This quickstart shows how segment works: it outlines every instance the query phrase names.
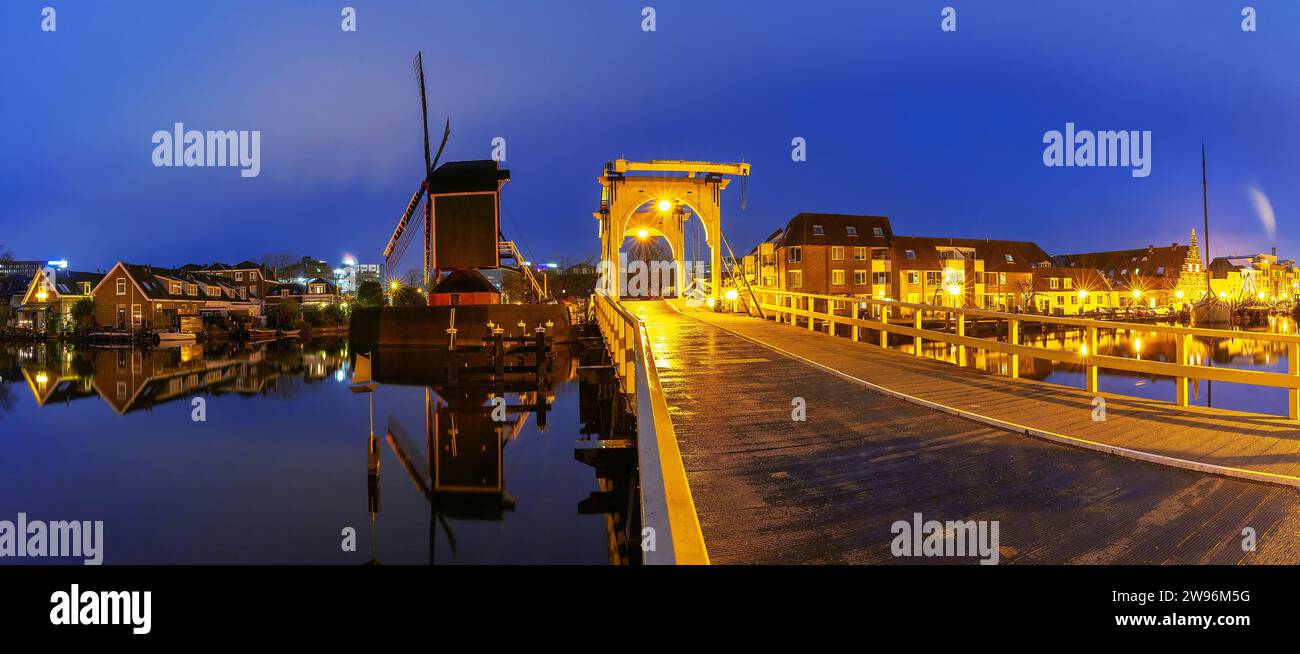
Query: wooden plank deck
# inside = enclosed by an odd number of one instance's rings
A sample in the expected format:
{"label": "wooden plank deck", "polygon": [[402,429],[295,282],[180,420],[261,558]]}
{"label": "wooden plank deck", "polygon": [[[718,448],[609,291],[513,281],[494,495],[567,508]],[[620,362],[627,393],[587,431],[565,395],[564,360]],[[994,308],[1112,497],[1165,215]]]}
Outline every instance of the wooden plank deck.
{"label": "wooden plank deck", "polygon": [[[685,315],[662,302],[631,302],[626,305],[645,319],[710,556],[716,562],[951,563],[953,559],[893,558],[891,524],[921,512],[927,520],[999,520],[1003,563],[1300,563],[1300,490],[1135,461],[1005,431],[876,392],[810,361],[867,381],[933,395],[974,410],[1003,411],[1020,421],[1035,415],[1059,429],[1069,429],[1076,414],[1114,437],[1135,439],[1125,420],[1148,420],[1147,439],[1171,452],[1191,443],[1193,430],[1227,431],[1233,436],[1203,451],[1214,460],[1291,470],[1296,463],[1295,428],[1279,420],[1204,410],[1207,417],[1158,403],[1109,397],[1107,422],[1091,423],[1091,401],[1067,389],[1025,380],[1007,392],[1009,380],[794,328],[738,316],[699,312]],[[1241,552],[1241,530],[1251,526],[1259,536],[1256,552]],[[793,421],[791,401],[799,396],[807,403],[807,422]],[[1246,438],[1269,438],[1267,448],[1250,445]]]}

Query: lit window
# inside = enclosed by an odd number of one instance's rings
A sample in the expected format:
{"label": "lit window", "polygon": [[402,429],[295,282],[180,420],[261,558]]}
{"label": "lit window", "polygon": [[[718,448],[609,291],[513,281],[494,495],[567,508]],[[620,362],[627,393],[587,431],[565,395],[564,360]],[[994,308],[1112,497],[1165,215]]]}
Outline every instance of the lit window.
{"label": "lit window", "polygon": [[862,261],[866,259],[866,248],[859,246],[853,249],[854,254],[853,259],[856,261]]}
{"label": "lit window", "polygon": [[126,295],[126,279],[119,277],[116,281],[116,295]]}
{"label": "lit window", "polygon": [[801,247],[790,247],[788,254],[788,263],[797,263],[801,262]]}
{"label": "lit window", "polygon": [[788,271],[787,276],[789,288],[798,288],[802,287],[802,271]]}
{"label": "lit window", "polygon": [[844,260],[845,252],[843,246],[832,246],[831,251],[831,259],[837,261]]}
{"label": "lit window", "polygon": [[1059,278],[1049,278],[1049,287],[1052,289],[1059,289]]}
{"label": "lit window", "polygon": [[243,273],[238,271],[237,270],[234,274],[234,279],[238,281],[242,281],[243,279]]}
{"label": "lit window", "polygon": [[854,270],[854,285],[867,285],[868,282],[867,271],[863,270]]}
{"label": "lit window", "polygon": [[844,285],[845,277],[845,271],[841,269],[837,269],[832,271],[831,280],[831,284],[834,285],[840,286]]}
{"label": "lit window", "polygon": [[1073,285],[1073,279],[1068,277],[1063,279],[1064,287],[1067,290],[1072,289]]}

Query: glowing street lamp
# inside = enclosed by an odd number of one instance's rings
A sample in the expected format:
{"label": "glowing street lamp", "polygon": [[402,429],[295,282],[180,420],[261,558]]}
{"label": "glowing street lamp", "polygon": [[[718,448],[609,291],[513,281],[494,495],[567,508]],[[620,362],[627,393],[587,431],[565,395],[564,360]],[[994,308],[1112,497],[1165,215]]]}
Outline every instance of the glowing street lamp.
{"label": "glowing street lamp", "polygon": [[1222,300],[1226,298],[1227,294],[1225,291],[1220,291],[1218,294],[1219,299]]}
{"label": "glowing street lamp", "polygon": [[948,286],[948,294],[951,296],[957,296],[961,294],[962,288],[960,284],[953,283]]}
{"label": "glowing street lamp", "polygon": [[663,199],[657,202],[657,206],[658,210],[662,212],[667,212],[672,208],[672,204],[669,200]]}
{"label": "glowing street lamp", "polygon": [[727,289],[724,294],[726,300],[731,301],[735,301],[738,297],[738,293],[736,289]]}
{"label": "glowing street lamp", "polygon": [[1132,291],[1132,295],[1135,299],[1141,297],[1142,293],[1140,289],[1135,289]]}
{"label": "glowing street lamp", "polygon": [[638,239],[645,240],[650,235],[647,229],[642,228],[638,230],[636,234]]}
{"label": "glowing street lamp", "polygon": [[1175,293],[1175,297],[1180,300],[1184,297],[1184,294],[1182,290],[1177,290]]}
{"label": "glowing street lamp", "polygon": [[1080,289],[1077,294],[1080,299],[1088,298],[1087,297],[1089,292],[1085,289]]}

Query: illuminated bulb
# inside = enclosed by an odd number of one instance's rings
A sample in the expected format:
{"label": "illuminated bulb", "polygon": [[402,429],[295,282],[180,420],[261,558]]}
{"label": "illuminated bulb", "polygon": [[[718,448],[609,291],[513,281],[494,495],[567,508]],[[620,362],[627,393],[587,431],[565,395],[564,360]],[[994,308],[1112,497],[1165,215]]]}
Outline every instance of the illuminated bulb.
{"label": "illuminated bulb", "polygon": [[706,299],[706,305],[711,308],[715,306],[716,302],[715,302],[714,298],[710,297]]}
{"label": "illuminated bulb", "polygon": [[658,202],[657,207],[661,212],[666,212],[670,210],[672,206],[671,202],[665,199]]}
{"label": "illuminated bulb", "polygon": [[1083,357],[1088,355],[1088,348],[1086,343],[1082,344],[1081,345],[1080,349],[1080,353]]}
{"label": "illuminated bulb", "polygon": [[1260,300],[1264,300],[1266,296],[1265,292],[1261,291],[1257,293],[1257,298]]}
{"label": "illuminated bulb", "polygon": [[1182,290],[1177,290],[1175,293],[1175,297],[1178,299],[1182,299],[1184,296],[1184,294]]}
{"label": "illuminated bulb", "polygon": [[390,289],[396,291],[399,287],[399,282],[395,280],[390,283]]}
{"label": "illuminated bulb", "polygon": [[738,293],[736,289],[727,289],[724,294],[726,299],[729,301],[733,301],[737,299]]}
{"label": "illuminated bulb", "polygon": [[1220,291],[1218,294],[1219,299],[1225,299],[1227,294],[1223,291]]}
{"label": "illuminated bulb", "polygon": [[1135,298],[1140,298],[1141,296],[1141,291],[1135,288],[1132,292],[1132,296]]}
{"label": "illuminated bulb", "polygon": [[948,290],[949,295],[954,296],[958,296],[961,292],[961,286],[955,283],[949,285]]}
{"label": "illuminated bulb", "polygon": [[37,373],[35,377],[36,382],[40,385],[45,385],[48,381],[48,376],[44,373]]}
{"label": "illuminated bulb", "polygon": [[1083,289],[1080,289],[1077,294],[1079,298],[1086,298],[1088,294],[1087,290]]}
{"label": "illuminated bulb", "polygon": [[647,238],[649,234],[648,230],[644,229],[640,229],[637,233],[638,238],[643,240]]}

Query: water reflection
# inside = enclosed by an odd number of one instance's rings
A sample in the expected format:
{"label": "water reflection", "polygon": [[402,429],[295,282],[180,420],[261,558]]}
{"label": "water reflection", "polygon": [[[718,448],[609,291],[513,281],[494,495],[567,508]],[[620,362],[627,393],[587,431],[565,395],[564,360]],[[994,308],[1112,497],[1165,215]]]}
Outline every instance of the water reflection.
{"label": "water reflection", "polygon": [[[1198,365],[1273,372],[1287,372],[1288,349],[1285,343],[1234,337],[1212,338],[1196,336],[1188,345],[1189,362]],[[1286,391],[1281,389],[1193,379],[1191,383],[1191,402],[1198,405],[1271,414],[1286,414]],[[1167,362],[1176,361],[1176,339],[1174,335],[1138,328],[1133,330],[1101,329],[1097,336],[1097,353],[1109,356]],[[1175,390],[1172,378],[1122,371],[1100,369],[1099,390],[1125,395],[1173,401]],[[1018,368],[1020,377],[1077,387],[1084,386],[1084,369],[1077,365],[1020,356]],[[1085,345],[1085,332],[1081,328],[1050,328],[1024,332],[1020,338],[1023,344],[1052,350],[1082,352]],[[967,351],[967,361],[972,367],[1002,375],[1010,374],[1011,357],[1000,352]],[[1288,317],[1274,316],[1264,326],[1233,330],[1238,332],[1287,334],[1296,332],[1296,322]],[[922,355],[955,364],[958,359],[958,348],[944,343],[923,341]],[[913,354],[912,338],[891,340],[891,347]],[[1005,341],[1005,334],[976,334],[982,337]]]}
{"label": "water reflection", "polygon": [[[626,563],[628,553],[610,545],[628,512],[627,494],[592,511],[588,501],[606,487],[591,467],[575,459],[574,444],[581,434],[576,358],[563,346],[548,352],[541,373],[477,374],[478,361],[433,350],[380,350],[366,355],[374,379],[369,392],[351,392],[356,355],[345,340],[214,345],[142,349],[81,348],[56,344],[0,344],[0,515],[24,513],[105,519],[110,563],[383,563],[509,562]],[[355,527],[359,552],[344,551],[338,535],[344,527]],[[191,421],[191,401],[206,397],[208,422]],[[516,364],[537,363],[522,354]]]}

